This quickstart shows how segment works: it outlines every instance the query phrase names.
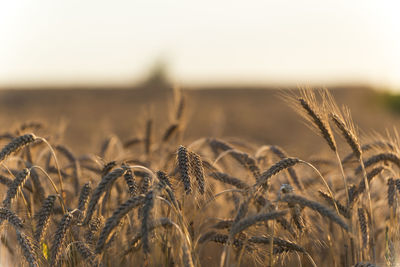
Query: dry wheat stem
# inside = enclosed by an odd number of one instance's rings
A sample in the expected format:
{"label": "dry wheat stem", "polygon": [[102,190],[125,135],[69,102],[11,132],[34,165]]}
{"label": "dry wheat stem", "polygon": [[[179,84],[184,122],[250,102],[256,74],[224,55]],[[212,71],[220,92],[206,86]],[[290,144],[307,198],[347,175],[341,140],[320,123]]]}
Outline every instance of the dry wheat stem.
{"label": "dry wheat stem", "polygon": [[172,124],[168,127],[163,135],[162,140],[164,142],[168,142],[172,136],[173,134],[177,132],[179,128],[179,124],[177,123],[173,123],[175,124]]}
{"label": "dry wheat stem", "polygon": [[46,139],[41,137],[37,137],[37,139],[38,139],[45,143],[49,149],[54,159],[56,166],[59,180],[61,195],[61,199],[63,202],[63,206],[65,206],[64,199],[63,195],[64,195],[63,183],[62,178],[60,164],[59,166],[58,160],[55,153],[53,148],[52,147]]}
{"label": "dry wheat stem", "polygon": [[[168,218],[164,217],[151,222],[150,223],[148,227],[148,231],[150,232],[159,227],[164,227],[164,228],[168,227],[172,227],[173,225],[172,221]],[[126,255],[131,252],[142,238],[142,233],[141,231],[137,233],[136,233],[129,243],[128,247],[129,248],[124,251],[123,255]]]}
{"label": "dry wheat stem", "polygon": [[56,148],[56,150],[63,154],[64,154],[65,157],[72,163],[74,171],[73,176],[74,180],[75,194],[77,195],[79,191],[79,186],[80,188],[79,182],[81,175],[81,169],[79,161],[77,159],[70,150],[66,146],[62,145],[58,145],[54,148]]}
{"label": "dry wheat stem", "polygon": [[393,178],[389,178],[387,181],[387,196],[389,208],[393,207],[395,192],[395,183]]}
{"label": "dry wheat stem", "polygon": [[31,169],[35,168],[41,170],[41,171],[49,181],[58,197],[62,208],[64,213],[66,212],[66,210],[64,200],[62,194],[61,195],[57,187],[52,179],[42,167],[38,166],[34,165],[36,166],[32,166]]}

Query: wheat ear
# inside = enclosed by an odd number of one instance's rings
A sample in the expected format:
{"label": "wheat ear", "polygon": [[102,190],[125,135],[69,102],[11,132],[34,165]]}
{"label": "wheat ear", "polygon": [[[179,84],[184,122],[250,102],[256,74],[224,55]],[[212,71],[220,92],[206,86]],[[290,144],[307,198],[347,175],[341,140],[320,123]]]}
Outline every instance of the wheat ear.
{"label": "wheat ear", "polygon": [[[256,154],[256,155],[261,153],[265,150],[269,150],[271,151],[281,159],[289,158],[286,152],[280,147],[275,145],[270,145],[268,146],[264,146],[259,149]],[[291,167],[290,166],[287,170],[291,179],[294,184],[300,191],[304,190],[304,187],[300,180],[299,180],[295,170]]]}
{"label": "wheat ear", "polygon": [[6,197],[3,201],[3,206],[7,208],[10,208],[12,200],[16,198],[18,192],[21,190],[28,178],[30,173],[29,169],[25,168],[20,172],[16,175],[16,177],[13,181],[7,192]]}
{"label": "wheat ear", "polygon": [[[307,112],[306,113],[319,131],[322,137],[325,139],[332,151],[336,152],[337,148],[336,143],[333,137],[333,135],[328,123],[327,123],[325,118],[320,115],[318,111],[314,108],[313,107],[312,101],[310,101],[305,98],[302,97],[297,99],[303,109]],[[314,100],[314,96],[312,93],[312,97]]]}
{"label": "wheat ear", "polygon": [[[349,191],[350,204],[350,208],[354,203],[354,202],[359,195],[364,192],[365,188],[366,188],[365,184],[365,180],[363,178],[359,184],[352,192],[351,195]],[[374,177],[375,177],[381,173],[384,169],[383,167],[379,167],[372,169],[367,175],[367,182],[370,183]]]}
{"label": "wheat ear", "polygon": [[20,246],[23,252],[24,256],[30,267],[37,267],[39,266],[36,255],[34,251],[34,247],[32,242],[28,236],[18,230],[16,230],[17,239]]}
{"label": "wheat ear", "polygon": [[360,229],[362,236],[362,245],[364,248],[367,247],[368,243],[368,230],[367,221],[365,216],[365,212],[363,208],[358,208],[357,212],[358,214],[358,218]]}
{"label": "wheat ear", "polygon": [[393,178],[389,178],[387,181],[387,196],[389,208],[393,207],[394,202],[395,190],[395,183]]}
{"label": "wheat ear", "polygon": [[68,230],[71,225],[73,219],[73,215],[71,212],[67,212],[62,218],[59,224],[58,224],[51,250],[50,262],[51,266],[56,266],[58,263],[60,255],[62,251],[62,247],[64,243],[66,238],[66,234]]}
{"label": "wheat ear", "polygon": [[151,153],[150,152],[152,141],[152,127],[153,123],[152,119],[148,119],[150,120],[147,120],[146,125],[145,140],[144,138],[145,144],[144,142],[145,148],[146,155],[147,154]]}
{"label": "wheat ear", "polygon": [[[173,226],[173,222],[168,218],[164,217],[151,222],[148,227],[148,231],[150,232],[159,227],[165,227],[163,228],[171,227]],[[136,247],[138,243],[142,238],[142,232],[140,231],[132,238],[130,242],[129,241],[128,249],[125,250],[124,255],[126,255],[132,251]]]}
{"label": "wheat ear", "polygon": [[193,152],[189,152],[189,157],[190,161],[189,166],[196,180],[198,186],[198,190],[202,196],[205,192],[205,177],[204,172],[203,163],[200,157],[197,153]]}
{"label": "wheat ear", "polygon": [[23,223],[21,219],[19,218],[17,214],[16,214],[12,211],[6,208],[2,207],[0,207],[0,222],[2,222],[4,220],[8,221],[15,229],[19,230],[23,228]]}
{"label": "wheat ear", "polygon": [[89,197],[92,191],[91,184],[91,182],[88,182],[83,185],[81,189],[78,202],[78,206],[77,208],[83,213],[85,212]]}
{"label": "wheat ear", "polygon": [[131,197],[135,196],[138,192],[138,186],[135,180],[135,177],[133,172],[132,169],[126,166],[126,171],[124,175],[124,179],[128,187],[128,191]]}
{"label": "wheat ear", "polygon": [[[399,156],[393,153],[390,152],[386,153],[382,153],[375,155],[372,156],[365,161],[364,162],[365,169],[376,164],[383,161],[386,161],[394,163],[398,167],[400,168],[400,160]],[[360,173],[362,171],[362,167],[360,164],[355,171],[356,174]]]}
{"label": "wheat ear", "polygon": [[[282,249],[284,252],[295,251],[303,253],[306,253],[306,249],[292,242],[276,237],[273,237],[273,245],[275,245]],[[259,236],[254,236],[250,238],[249,237],[248,242],[249,242],[257,244],[265,244],[269,245],[271,241],[271,237]],[[275,255],[276,251],[274,251]]]}
{"label": "wheat ear", "polygon": [[76,241],[78,242],[74,242],[74,244],[84,260],[91,266],[99,266],[99,265],[96,259],[96,256],[90,248],[82,241]]}
{"label": "wheat ear", "polygon": [[99,254],[102,250],[103,249],[108,237],[111,232],[119,223],[124,216],[133,209],[144,203],[145,198],[143,195],[139,195],[132,198],[131,198],[122,204],[116,209],[111,217],[106,221],[105,225],[100,234],[99,239],[97,243],[95,253]]}
{"label": "wheat ear", "polygon": [[162,142],[168,142],[175,132],[176,133],[179,129],[179,125],[178,123],[174,123],[170,125],[165,131],[162,138]]}
{"label": "wheat ear", "polygon": [[257,186],[261,186],[267,190],[269,186],[269,179],[273,176],[280,172],[301,162],[301,160],[297,158],[285,158],[271,166],[268,170],[264,171],[261,175],[258,182],[257,181]]}
{"label": "wheat ear", "polygon": [[102,216],[98,216],[100,217],[92,218],[88,224],[87,230],[86,231],[84,235],[86,242],[90,244],[90,245],[94,245],[96,241],[99,234],[99,232],[101,228],[104,224],[104,219]]}
{"label": "wheat ear", "polygon": [[275,211],[268,213],[262,214],[258,214],[242,219],[233,225],[229,234],[233,236],[258,222],[262,221],[264,222],[270,220],[276,219],[285,215],[288,212],[285,210],[281,211]]}
{"label": "wheat ear", "polygon": [[3,148],[0,152],[0,163],[13,153],[17,152],[19,150],[25,146],[29,144],[34,142],[37,138],[34,134],[30,133],[31,134],[26,134],[15,138]]}
{"label": "wheat ear", "polygon": [[90,220],[93,215],[96,206],[101,196],[105,191],[108,187],[111,184],[119,177],[125,174],[126,170],[125,168],[117,168],[103,177],[99,184],[95,189],[92,195],[91,196],[88,206],[86,216],[83,222],[83,224],[87,224]]}
{"label": "wheat ear", "polygon": [[37,220],[36,231],[35,229],[34,238],[38,243],[41,243],[43,237],[47,227],[49,223],[51,213],[53,210],[54,204],[58,196],[54,195],[49,195],[44,201],[41,208],[35,216]]}
{"label": "wheat ear", "polygon": [[335,206],[335,203],[341,215],[345,216],[344,217],[349,219],[350,217],[350,210],[345,206],[341,204],[338,200],[334,199],[328,194],[320,190],[318,191],[322,198],[332,206]]}
{"label": "wheat ear", "polygon": [[347,231],[349,231],[349,227],[348,226],[334,211],[319,203],[314,201],[309,200],[301,196],[293,194],[286,194],[279,200],[281,201],[289,203],[296,203],[302,206],[306,206],[319,213],[324,217],[328,218],[329,219],[337,224]]}
{"label": "wheat ear", "polygon": [[235,177],[229,176],[228,174],[220,172],[211,172],[213,173],[209,173],[208,175],[216,180],[226,184],[232,185],[237,188],[240,189],[250,188],[249,187],[249,185],[245,182]]}
{"label": "wheat ear", "polygon": [[190,181],[189,170],[189,158],[187,149],[183,146],[180,146],[178,150],[177,157],[178,165],[181,178],[182,181],[184,186],[184,190],[188,196],[192,191],[191,180]]}

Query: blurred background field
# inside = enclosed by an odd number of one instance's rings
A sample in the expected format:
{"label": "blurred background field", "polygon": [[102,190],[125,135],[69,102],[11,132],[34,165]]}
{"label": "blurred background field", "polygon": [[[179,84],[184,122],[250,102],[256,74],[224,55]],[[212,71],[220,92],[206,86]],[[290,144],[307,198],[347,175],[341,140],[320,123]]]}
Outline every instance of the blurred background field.
{"label": "blurred background field", "polygon": [[[159,138],[170,124],[171,110],[174,102],[172,86],[154,85],[128,89],[90,89],[6,90],[0,91],[0,121],[4,131],[18,127],[22,122],[33,121],[43,122],[51,132],[62,132],[63,140],[77,153],[86,153],[98,149],[100,143],[112,134],[116,135],[123,141],[131,138],[144,136],[146,119],[154,119],[154,138]],[[285,148],[289,153],[300,157],[308,156],[312,153],[323,153],[326,149],[322,139],[317,138],[280,96],[289,89],[212,87],[208,88],[188,88],[182,92],[186,100],[185,109],[185,119],[184,142],[188,143],[202,137],[236,138],[260,144],[276,144]],[[356,124],[364,135],[371,135],[373,131],[384,134],[386,129],[392,129],[399,126],[398,96],[360,87],[331,89],[338,103],[349,106]]]}

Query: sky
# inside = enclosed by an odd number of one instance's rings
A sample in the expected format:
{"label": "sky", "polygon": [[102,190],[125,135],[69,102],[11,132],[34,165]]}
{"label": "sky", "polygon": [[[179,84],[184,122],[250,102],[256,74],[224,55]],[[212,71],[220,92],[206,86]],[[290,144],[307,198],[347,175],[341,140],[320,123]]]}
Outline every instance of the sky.
{"label": "sky", "polygon": [[127,85],[142,81],[153,65],[160,61],[165,62],[172,81],[180,85],[239,84],[313,84],[356,83],[400,90],[400,5],[399,1],[339,0],[332,1],[316,0],[239,1],[229,0],[208,0],[196,1],[184,0],[110,1],[96,0],[74,1],[21,0],[17,1],[1,1],[0,6],[0,87],[15,86],[66,85]]}

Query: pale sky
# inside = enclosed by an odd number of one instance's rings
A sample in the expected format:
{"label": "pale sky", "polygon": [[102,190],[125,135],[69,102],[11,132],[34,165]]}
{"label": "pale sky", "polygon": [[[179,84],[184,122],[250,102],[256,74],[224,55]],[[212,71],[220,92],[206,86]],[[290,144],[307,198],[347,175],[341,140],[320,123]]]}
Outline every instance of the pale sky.
{"label": "pale sky", "polygon": [[293,84],[316,83],[324,84],[353,82],[400,89],[400,5],[398,1],[338,0],[331,1],[317,0],[238,1],[226,0],[179,1],[174,0],[120,1],[73,1],[18,0],[14,1],[1,1],[0,6],[0,86],[106,84],[127,85],[142,79],[154,62],[161,59],[168,63],[170,74],[174,82],[184,85],[199,84]]}

